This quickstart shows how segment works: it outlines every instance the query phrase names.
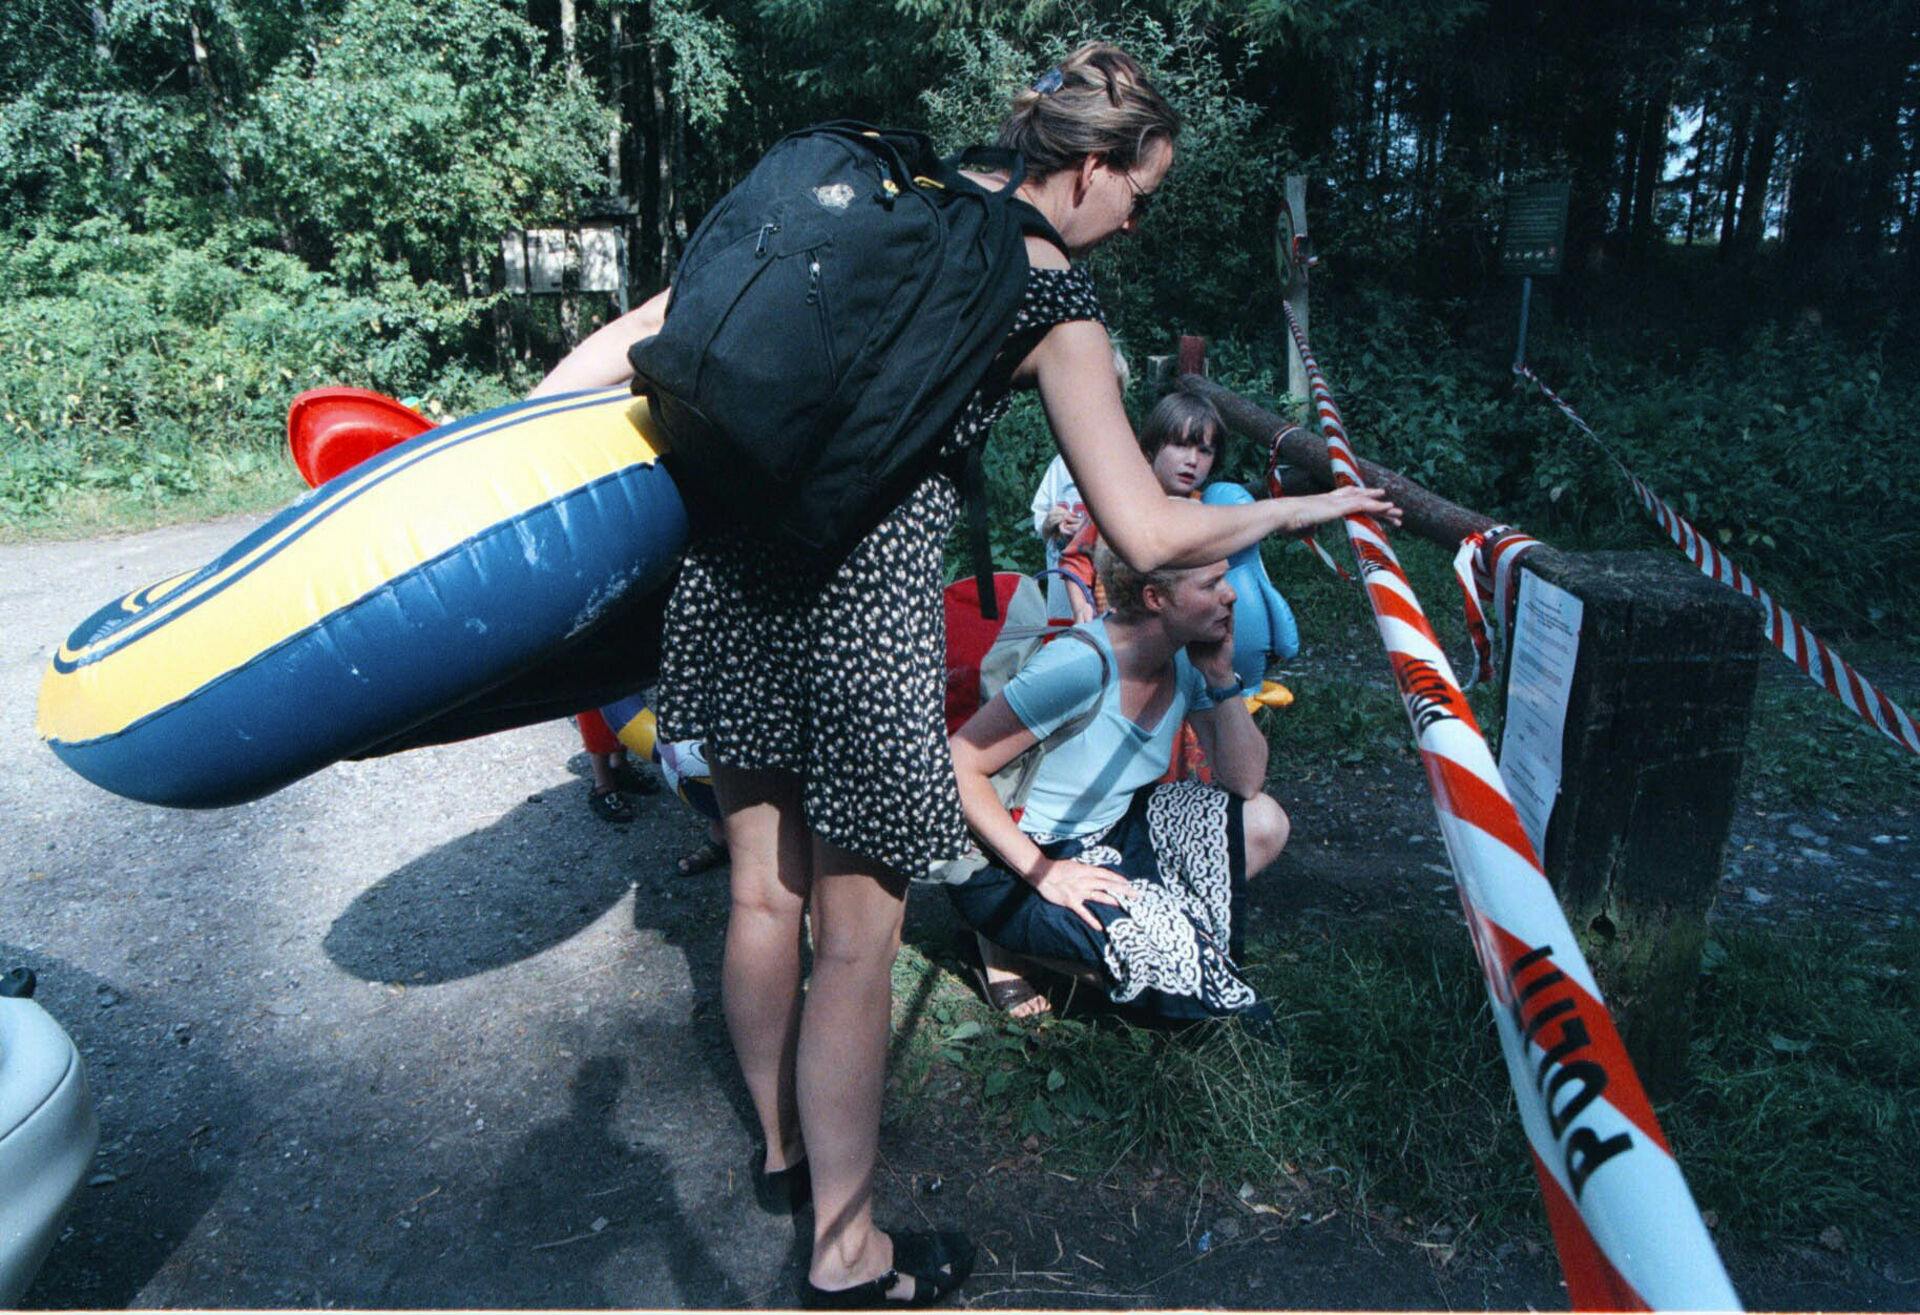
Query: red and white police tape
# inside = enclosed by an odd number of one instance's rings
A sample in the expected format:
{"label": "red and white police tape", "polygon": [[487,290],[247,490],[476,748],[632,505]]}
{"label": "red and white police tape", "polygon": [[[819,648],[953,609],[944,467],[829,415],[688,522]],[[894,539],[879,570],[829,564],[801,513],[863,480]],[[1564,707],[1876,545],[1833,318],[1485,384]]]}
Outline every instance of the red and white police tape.
{"label": "red and white police tape", "polygon": [[[1739,1302],[1593,978],[1517,815],[1468,703],[1382,527],[1370,517],[1352,516],[1345,524],[1424,764],[1569,1289],[1575,1309],[1735,1309]],[[1287,319],[1308,375],[1312,402],[1328,447],[1336,487],[1363,483],[1335,403],[1290,305]]]}
{"label": "red and white police tape", "polygon": [[1787,611],[1684,518],[1663,501],[1615,455],[1576,411],[1522,362],[1513,367],[1515,373],[1531,381],[1627,479],[1643,507],[1698,568],[1709,577],[1758,601],[1766,611],[1767,636],[1770,642],[1810,678],[1888,738],[1913,753],[1920,754],[1920,734],[1913,717],[1861,675],[1828,644]]}
{"label": "red and white police tape", "polygon": [[1510,633],[1519,584],[1517,565],[1526,552],[1540,544],[1538,540],[1509,526],[1497,525],[1464,538],[1452,563],[1462,593],[1467,631],[1475,651],[1475,666],[1464,688],[1493,678],[1495,667],[1495,649],[1488,634],[1487,611],[1493,609],[1503,633]]}

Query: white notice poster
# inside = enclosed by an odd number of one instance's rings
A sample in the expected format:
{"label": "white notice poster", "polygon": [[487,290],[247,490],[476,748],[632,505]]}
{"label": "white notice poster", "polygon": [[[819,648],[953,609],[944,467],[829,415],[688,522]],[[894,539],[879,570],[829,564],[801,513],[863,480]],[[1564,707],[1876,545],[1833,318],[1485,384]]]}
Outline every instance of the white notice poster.
{"label": "white notice poster", "polygon": [[623,235],[608,227],[587,227],[577,231],[579,259],[578,290],[584,292],[615,292],[620,288],[620,274],[623,264],[620,248]]}
{"label": "white notice poster", "polygon": [[1501,739],[1500,772],[1537,854],[1543,854],[1547,825],[1560,788],[1565,718],[1578,650],[1583,607],[1578,597],[1523,570],[1514,625],[1505,720]]}

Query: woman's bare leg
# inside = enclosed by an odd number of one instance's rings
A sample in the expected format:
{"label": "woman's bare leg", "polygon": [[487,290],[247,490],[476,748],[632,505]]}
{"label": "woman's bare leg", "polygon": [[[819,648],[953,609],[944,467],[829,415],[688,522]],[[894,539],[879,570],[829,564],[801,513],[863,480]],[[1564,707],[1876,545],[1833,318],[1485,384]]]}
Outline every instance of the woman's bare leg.
{"label": "woman's bare leg", "polygon": [[1279,804],[1269,795],[1262,793],[1245,802],[1243,813],[1243,831],[1245,842],[1245,870],[1248,878],[1252,878],[1275,861],[1284,848],[1290,836],[1290,819]]}
{"label": "woman's bare leg", "polygon": [[845,1288],[875,1278],[892,1266],[892,1242],[871,1220],[872,1191],[891,1022],[891,971],[900,943],[904,912],[905,882],[864,859],[815,838],[813,854],[813,971],[800,1028],[797,1077],[800,1117],[811,1165],[816,1232],[809,1280],[823,1289]]}
{"label": "woman's bare leg", "polygon": [[715,764],[713,776],[731,859],[731,904],[722,970],[723,1003],[729,1033],[760,1123],[767,1150],[766,1170],[784,1169],[806,1154],[794,1085],[795,1062],[801,1019],[801,956],[805,911],[812,878],[812,850],[803,820],[798,779],[788,773],[740,771]]}

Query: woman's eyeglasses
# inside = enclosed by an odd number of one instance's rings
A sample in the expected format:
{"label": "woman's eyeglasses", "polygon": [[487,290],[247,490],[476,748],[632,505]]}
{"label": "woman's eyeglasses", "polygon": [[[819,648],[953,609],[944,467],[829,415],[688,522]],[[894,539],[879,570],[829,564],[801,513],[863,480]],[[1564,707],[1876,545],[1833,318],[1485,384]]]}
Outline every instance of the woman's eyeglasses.
{"label": "woman's eyeglasses", "polygon": [[1129,215],[1129,221],[1135,223],[1142,221],[1151,207],[1155,195],[1153,191],[1143,190],[1134,180],[1130,174],[1124,171],[1117,171],[1126,182],[1132,193],[1132,200]]}

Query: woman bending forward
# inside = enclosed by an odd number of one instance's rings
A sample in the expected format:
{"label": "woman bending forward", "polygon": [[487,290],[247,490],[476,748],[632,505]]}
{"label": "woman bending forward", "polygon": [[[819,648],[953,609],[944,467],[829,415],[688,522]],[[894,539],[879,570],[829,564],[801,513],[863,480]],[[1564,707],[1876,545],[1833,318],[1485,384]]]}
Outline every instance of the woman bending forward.
{"label": "woman bending forward", "polygon": [[[960,1233],[887,1233],[874,1224],[871,1205],[890,1022],[890,972],[900,941],[907,883],[966,850],[967,839],[943,723],[942,547],[959,504],[943,460],[826,577],[796,577],[771,539],[743,526],[717,532],[691,547],[668,612],[658,710],[664,737],[706,740],[732,858],[731,905],[723,965],[724,1015],[764,1137],[755,1167],[763,1204],[813,1204],[813,1252],[802,1300],[816,1307],[930,1303],[958,1286],[972,1265],[973,1244]],[[1179,119],[1132,58],[1108,44],[1085,46],[1016,97],[998,142],[1023,154],[1028,170],[1018,194],[1047,218],[1068,249],[1029,236],[1025,298],[1001,350],[1014,387],[1037,387],[1063,456],[1114,551],[1137,569],[1212,563],[1259,539],[1359,513],[1397,515],[1376,491],[1355,490],[1221,508],[1168,500],[1136,446],[1115,379],[1112,351],[1090,278],[1071,260],[1138,226],[1173,162]],[[612,384],[630,378],[626,347],[660,327],[665,293],[586,339],[539,387],[542,394]],[[984,440],[1009,399],[987,385],[974,395],[941,454],[956,458]],[[803,915],[812,910],[812,982],[802,993]],[[1072,876],[1042,893],[1084,902]]]}

